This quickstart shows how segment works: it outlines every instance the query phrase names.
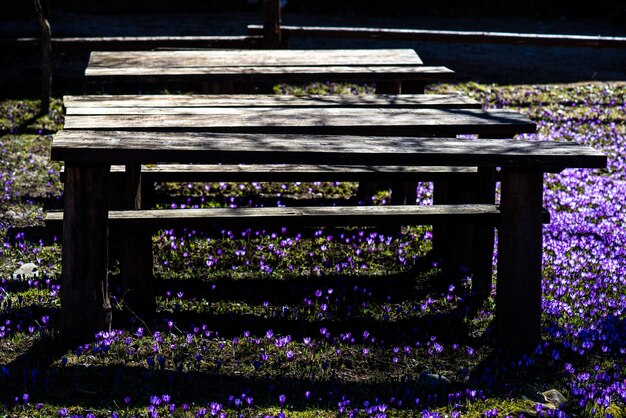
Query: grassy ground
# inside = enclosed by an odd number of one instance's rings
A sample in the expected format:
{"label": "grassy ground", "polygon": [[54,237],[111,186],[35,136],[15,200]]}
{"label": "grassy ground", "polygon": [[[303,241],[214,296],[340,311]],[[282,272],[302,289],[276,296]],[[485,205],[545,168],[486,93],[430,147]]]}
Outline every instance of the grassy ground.
{"label": "grassy ground", "polygon": [[[115,259],[111,263],[111,288],[116,304],[114,329],[76,347],[64,347],[58,339],[60,247],[51,237],[17,233],[19,227],[41,224],[43,210],[60,205],[59,163],[49,162],[50,135],[63,125],[61,103],[56,101],[49,115],[39,117],[36,101],[0,101],[0,187],[0,235],[3,241],[0,256],[0,416],[241,416],[283,415],[297,417],[340,416],[626,416],[626,231],[624,227],[626,184],[625,147],[626,83],[537,86],[497,86],[469,84],[431,86],[432,92],[462,92],[483,101],[485,107],[506,107],[520,110],[538,122],[537,140],[572,140],[597,147],[610,157],[607,170],[570,170],[546,177],[544,204],[551,212],[552,223],[544,228],[543,343],[530,357],[510,358],[492,349],[493,294],[477,311],[469,309],[471,276],[444,281],[428,252],[431,246],[430,227],[408,228],[399,233],[358,229],[304,230],[163,231],[154,237],[158,300],[157,318],[146,322],[126,311],[117,283]],[[326,205],[350,200],[357,188],[353,183],[161,184],[157,187],[160,207],[292,205],[307,199]],[[337,92],[346,87],[318,84],[301,87],[277,86],[278,93]],[[37,277],[16,277],[12,273],[25,262],[37,265]],[[421,183],[419,201],[430,203],[432,187]],[[389,191],[373,197],[375,204],[386,204]],[[349,93],[365,92],[369,87],[347,88]],[[566,401],[557,401],[552,389],[565,396]]]}

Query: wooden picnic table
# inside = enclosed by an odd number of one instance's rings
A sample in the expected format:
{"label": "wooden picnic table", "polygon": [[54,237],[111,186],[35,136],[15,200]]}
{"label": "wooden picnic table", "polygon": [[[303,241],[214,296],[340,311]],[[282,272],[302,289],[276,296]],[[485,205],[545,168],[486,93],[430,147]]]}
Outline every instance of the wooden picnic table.
{"label": "wooden picnic table", "polygon": [[[534,132],[535,124],[520,114],[504,110],[397,108],[370,106],[325,107],[301,105],[297,110],[279,106],[256,107],[228,105],[211,107],[206,98],[172,97],[170,107],[164,98],[131,96],[124,98],[80,99],[80,105],[69,106],[65,129],[53,138],[52,159],[64,161],[66,170],[64,214],[49,214],[48,221],[63,221],[63,284],[61,289],[63,334],[67,336],[87,335],[111,324],[111,307],[108,298],[107,266],[108,226],[120,228],[127,237],[130,250],[127,275],[144,279],[151,267],[150,245],[132,231],[158,226],[167,227],[186,225],[319,225],[397,225],[417,223],[468,222],[490,223],[499,227],[496,332],[498,343],[510,350],[529,349],[540,340],[543,173],[570,167],[604,167],[607,159],[596,151],[576,144],[497,139],[457,139],[454,135],[464,133],[510,138],[517,133]],[[154,163],[235,164],[319,164],[353,166],[448,166],[501,168],[502,196],[499,208],[492,200],[458,205],[314,208],[250,208],[220,210],[178,211],[142,209],[138,199],[141,180],[141,165]],[[128,210],[108,212],[108,178],[112,164],[126,165],[128,189],[124,192]],[[150,283],[133,283],[144,300],[150,293]],[[145,106],[153,100],[158,106]]]}
{"label": "wooden picnic table", "polygon": [[[202,83],[205,92],[222,93],[240,92],[271,83],[296,83],[316,81],[326,81],[375,82],[379,93],[400,93],[403,85],[405,93],[422,93],[425,83],[449,80],[454,76],[453,70],[440,66],[425,66],[413,49],[339,49],[335,50],[193,50],[171,51],[92,51],[85,74],[87,81],[98,85],[114,83],[136,85],[159,83],[160,87],[173,83]],[[266,87],[262,92],[272,91]]]}

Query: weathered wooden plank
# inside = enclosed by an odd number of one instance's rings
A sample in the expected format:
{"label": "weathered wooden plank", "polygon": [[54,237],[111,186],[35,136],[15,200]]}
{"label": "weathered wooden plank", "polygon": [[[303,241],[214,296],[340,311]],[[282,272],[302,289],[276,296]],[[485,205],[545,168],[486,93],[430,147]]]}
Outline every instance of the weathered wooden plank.
{"label": "weathered wooden plank", "polygon": [[308,66],[371,66],[381,65],[385,66],[422,65],[422,61],[413,49],[330,49],[248,50],[162,51],[141,51],[111,52],[93,51],[89,59],[88,68],[114,68],[118,69],[139,67],[144,68],[217,67],[259,67],[268,66],[272,67],[283,66],[287,67]]}
{"label": "weathered wooden plank", "polygon": [[67,163],[65,185],[62,262],[62,284],[60,293],[61,305],[61,333],[69,342],[92,337],[99,331],[110,329],[112,314],[108,288],[107,267],[108,230],[107,225],[107,188],[108,164],[88,164]]}
{"label": "weathered wooden plank", "polygon": [[64,129],[131,130],[146,130],[275,133],[324,134],[348,135],[352,134],[385,136],[394,135],[443,135],[474,134],[501,135],[508,138],[518,133],[530,133],[535,131],[536,125],[528,118],[516,112],[508,110],[448,109],[347,108],[330,108],[320,107],[301,109],[260,107],[256,108],[189,108],[187,114],[176,114],[175,118],[167,114],[169,108],[155,108],[131,109],[126,112],[142,113],[138,115],[71,115],[66,117]]}
{"label": "weathered wooden plank", "polygon": [[[370,181],[409,180],[432,181],[436,179],[476,174],[478,170],[474,167],[418,166],[368,166],[336,165],[298,165],[292,164],[270,165],[265,164],[243,165],[168,164],[142,166],[142,177],[145,181],[158,182],[195,181],[232,181],[239,182],[262,181],[272,182],[281,181]],[[111,171],[111,176],[119,175],[124,173],[124,166],[112,166]]]}
{"label": "weathered wooden plank", "polygon": [[[475,43],[486,43],[547,46],[576,47],[618,48],[626,48],[626,37],[593,36],[583,35],[551,34],[518,33],[502,32],[465,31],[377,28],[341,27],[284,26],[283,26],[281,30],[283,38],[288,39],[292,37],[350,38],[385,40],[405,40],[422,42]],[[261,27],[257,25],[248,25],[248,34],[261,34]]]}
{"label": "weathered wooden plank", "polygon": [[[313,227],[322,226],[389,226],[429,224],[444,220],[448,222],[488,222],[494,224],[498,222],[500,211],[495,205],[447,205],[425,206],[406,205],[404,206],[369,206],[323,207],[273,208],[224,208],[115,211],[109,211],[109,222],[111,226],[120,228],[135,227],[153,230],[163,228],[198,227],[219,225],[221,227],[279,226],[300,225]],[[49,212],[46,217],[46,223],[57,223],[63,220],[63,212]]]}
{"label": "weathered wooden plank", "polygon": [[543,174],[539,171],[529,171],[509,169],[502,169],[501,198],[502,222],[498,237],[498,276],[496,296],[496,333],[497,343],[509,352],[533,352],[541,340],[541,287],[542,255],[542,210]]}
{"label": "weathered wooden plank", "polygon": [[481,108],[481,103],[464,95],[452,94],[422,94],[378,95],[313,95],[301,96],[279,95],[116,95],[84,96],[65,96],[63,100],[67,115],[88,114],[96,114],[94,109],[109,108],[179,108],[184,109],[190,107],[313,107],[317,106],[328,107],[349,107],[353,106],[423,108]]}
{"label": "weathered wooden plank", "polygon": [[606,164],[606,156],[590,147],[571,142],[544,142],[519,140],[395,137],[383,141],[379,138],[358,136],[230,134],[187,132],[139,132],[81,131],[61,131],[54,137],[51,151],[52,159],[70,161],[101,161],[113,164],[175,162],[186,161],[192,163],[272,164],[379,165],[402,165],[413,166],[428,165],[465,166],[474,167],[486,165],[509,167],[533,167],[559,171],[564,167],[603,168]]}
{"label": "weathered wooden plank", "polygon": [[348,80],[377,81],[417,81],[430,82],[450,80],[454,78],[454,71],[442,66],[408,66],[373,65],[369,66],[248,66],[214,67],[172,67],[168,66],[158,67],[87,67],[85,74],[87,81],[95,83],[145,83],[168,82],[218,82],[223,81],[274,82],[323,81],[344,81]]}
{"label": "weathered wooden plank", "polygon": [[[460,175],[477,175],[477,167],[419,166],[370,166],[348,165],[321,165],[269,164],[239,165],[217,164],[210,165],[204,164],[158,164],[158,165],[142,165],[142,182],[213,182],[220,181],[243,182],[279,182],[301,181],[305,182],[326,181],[401,181],[409,180],[416,181],[432,181],[449,178],[455,178]],[[125,176],[125,165],[116,165],[111,167],[110,179],[114,179]],[[64,180],[64,170],[61,168],[61,180]]]}
{"label": "weathered wooden plank", "polygon": [[[406,124],[411,116],[441,120],[441,124],[448,122],[453,123],[459,121],[475,120],[475,124],[496,123],[507,123],[524,121],[526,125],[532,126],[525,117],[514,117],[520,114],[505,110],[498,110],[484,111],[477,109],[471,113],[462,112],[468,107],[451,108],[445,107],[436,110],[431,107],[388,107],[383,108],[370,106],[360,106],[362,110],[354,110],[355,106],[340,107],[336,106],[285,106],[281,107],[269,106],[257,106],[227,107],[223,106],[189,107],[80,107],[68,109],[66,120],[75,121],[74,117],[89,116],[108,116],[114,124],[117,116],[140,116],[143,120],[143,116],[174,116],[173,120],[185,125],[185,118],[179,120],[178,116],[207,115],[212,117],[207,124],[217,119],[218,125],[224,117],[231,121],[235,118],[246,121],[253,115],[257,115],[261,118],[265,117],[269,118],[269,124],[273,120],[286,122],[297,119],[294,124],[303,119],[323,118],[328,117],[333,118],[330,122],[344,123],[346,118],[360,118],[352,124],[359,124],[360,120],[370,115],[380,118],[387,116],[387,124],[402,123]],[[411,109],[420,109],[425,111],[419,113],[405,112]],[[459,109],[457,113],[445,111]],[[416,121],[415,124],[423,124],[423,121]],[[318,112],[316,108],[324,109]],[[502,117],[508,118],[503,122]],[[300,114],[300,118],[295,117]]]}

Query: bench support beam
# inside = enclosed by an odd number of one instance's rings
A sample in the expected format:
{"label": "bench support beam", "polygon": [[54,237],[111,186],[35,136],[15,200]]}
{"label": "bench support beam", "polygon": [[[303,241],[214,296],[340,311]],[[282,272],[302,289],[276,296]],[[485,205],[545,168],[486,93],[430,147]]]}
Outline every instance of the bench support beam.
{"label": "bench support beam", "polygon": [[501,224],[498,237],[498,275],[496,299],[496,332],[497,344],[508,352],[532,352],[541,341],[541,284],[542,262],[542,218],[543,172],[508,169],[503,169],[501,183]]}
{"label": "bench support beam", "polygon": [[92,338],[99,331],[110,330],[112,316],[107,276],[108,236],[108,183],[109,165],[103,164],[86,165],[68,162],[65,167],[66,173],[64,197],[64,212],[62,260],[62,284],[60,293],[61,303],[61,331],[63,338],[69,341],[75,341],[86,338]]}

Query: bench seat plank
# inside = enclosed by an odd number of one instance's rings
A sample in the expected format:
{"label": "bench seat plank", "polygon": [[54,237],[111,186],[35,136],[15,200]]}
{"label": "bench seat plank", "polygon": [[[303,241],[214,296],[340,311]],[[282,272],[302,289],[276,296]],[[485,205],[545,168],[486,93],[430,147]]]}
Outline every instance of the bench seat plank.
{"label": "bench seat plank", "polygon": [[235,66],[317,66],[350,65],[421,65],[422,61],[413,49],[367,49],[301,50],[277,50],[213,50],[191,51],[187,50],[171,51],[139,51],[109,52],[95,51],[90,54],[89,67],[115,68],[148,67],[209,67],[220,66],[224,67]]}
{"label": "bench seat plank", "polygon": [[311,136],[296,135],[230,134],[190,132],[170,132],[76,131],[66,130],[58,133],[53,140],[51,155],[53,160],[103,162],[113,164],[175,162],[186,161],[191,163],[274,164],[288,163],[293,164],[355,165],[458,166],[474,167],[481,166],[526,167],[547,171],[553,170],[558,171],[563,167],[602,168],[606,166],[606,156],[590,147],[571,142],[544,142],[516,140],[438,138],[396,137],[383,141],[375,137],[317,135]]}
{"label": "bench seat plank", "polygon": [[[450,205],[416,206],[412,205],[394,206],[305,207],[275,208],[221,208],[201,209],[133,210],[109,211],[109,223],[111,227],[139,227],[152,229],[190,227],[215,226],[223,227],[278,226],[300,225],[313,227],[328,226],[390,226],[431,224],[439,221],[468,223],[477,222],[488,222],[494,224],[499,220],[500,210],[494,205],[482,204],[484,205],[471,204],[473,205]],[[46,222],[50,224],[62,222],[64,212],[49,212],[46,217]]]}
{"label": "bench seat plank", "polygon": [[315,107],[302,109],[282,108],[198,108],[186,108],[187,113],[171,116],[169,108],[149,108],[129,109],[130,115],[118,114],[94,115],[68,115],[65,121],[65,129],[116,130],[157,130],[274,133],[328,134],[351,135],[357,134],[368,135],[436,135],[447,136],[461,134],[500,135],[511,137],[518,133],[534,133],[537,125],[525,116],[510,110],[450,109],[340,108]]}
{"label": "bench seat plank", "polygon": [[91,96],[64,96],[64,103],[67,115],[96,114],[91,112],[103,112],[108,108],[118,109],[123,108],[178,108],[182,110],[191,107],[343,107],[362,106],[366,107],[441,108],[481,108],[481,103],[464,95],[450,94],[408,94],[404,95],[310,95],[302,96],[280,95],[113,95]]}
{"label": "bench seat plank", "polygon": [[[109,210],[109,226],[114,229],[127,228],[132,226],[153,230],[172,228],[182,228],[215,226],[224,227],[251,227],[261,225],[275,227],[291,225],[298,225],[307,227],[340,226],[379,226],[426,225],[443,221],[455,223],[484,223],[499,227],[501,212],[498,206],[490,204],[446,205],[416,206],[411,205],[393,206],[367,206],[299,207],[231,208],[185,209]],[[38,230],[39,234],[51,233],[62,234],[63,211],[50,211],[45,216],[46,231]],[[550,224],[550,214],[548,210],[542,209],[542,223]],[[37,227],[28,227],[26,230],[32,233]]]}
{"label": "bench seat plank", "polygon": [[454,71],[442,66],[311,66],[289,67],[258,67],[254,66],[220,67],[130,67],[126,68],[108,67],[87,67],[85,74],[87,81],[97,83],[148,83],[171,82],[234,81],[281,82],[341,80],[384,81],[414,81],[429,82],[449,80],[454,78]]}

